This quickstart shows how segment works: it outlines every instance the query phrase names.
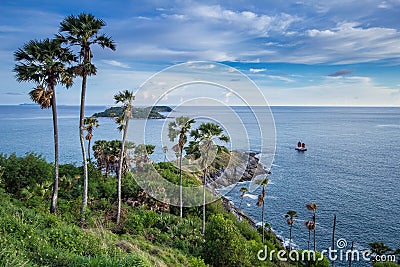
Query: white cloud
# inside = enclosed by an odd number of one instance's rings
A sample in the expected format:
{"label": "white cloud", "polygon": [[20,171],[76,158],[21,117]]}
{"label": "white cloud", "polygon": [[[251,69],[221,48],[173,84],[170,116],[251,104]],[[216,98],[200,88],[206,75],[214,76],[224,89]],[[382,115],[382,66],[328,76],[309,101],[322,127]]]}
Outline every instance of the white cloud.
{"label": "white cloud", "polygon": [[210,20],[211,22],[224,23],[231,27],[235,27],[235,29],[248,30],[250,34],[253,34],[263,36],[268,36],[269,31],[286,31],[289,26],[294,22],[300,20],[299,17],[284,13],[272,16],[264,14],[259,14],[249,11],[234,11],[224,8],[219,5],[215,5],[211,6],[207,5],[196,5],[198,6],[191,7],[187,10],[193,17]]}
{"label": "white cloud", "polygon": [[250,67],[249,72],[253,73],[257,73],[264,72],[268,69],[264,68],[258,69],[252,68],[251,69]]}
{"label": "white cloud", "polygon": [[267,75],[267,77],[274,80],[278,80],[291,83],[295,81],[294,80],[283,76],[273,75]]}
{"label": "white cloud", "polygon": [[[400,34],[395,26],[391,27],[373,26],[361,18],[362,23],[357,21],[357,16],[353,20],[345,19],[340,19],[342,15],[336,12],[355,8],[367,17],[365,5],[370,7],[374,4],[347,3],[343,1],[334,1],[330,3],[318,3],[314,2],[301,4],[301,8],[308,10],[299,12],[288,9],[278,9],[285,4],[277,4],[278,12],[268,12],[268,9],[252,7],[229,5],[229,9],[222,3],[218,5],[210,5],[206,3],[183,2],[180,6],[160,8],[157,14],[149,20],[142,20],[126,18],[117,22],[111,32],[117,31],[119,40],[117,52],[118,58],[127,57],[132,60],[180,62],[194,60],[228,61],[251,62],[283,62],[309,64],[319,63],[336,64],[367,62],[389,59],[397,64],[396,58],[400,58]],[[316,11],[312,6],[329,12],[323,15],[323,21],[315,23],[312,16]],[[374,1],[375,8],[380,1]]]}
{"label": "white cloud", "polygon": [[118,61],[114,60],[102,60],[103,63],[116,67],[127,68],[131,68],[128,65]]}
{"label": "white cloud", "polygon": [[[326,77],[321,80],[321,83],[308,86],[296,86],[288,88],[278,88],[264,87],[265,95],[268,95],[270,104],[273,105],[302,105],[353,106],[396,106],[400,105],[400,94],[398,94],[398,89],[392,88],[388,86],[377,85],[372,78],[359,76],[360,77]],[[285,93],[281,93],[284,89]]]}
{"label": "white cloud", "polygon": [[217,66],[214,64],[204,64],[200,65],[196,64],[190,65],[189,63],[189,68],[200,69],[213,69]]}
{"label": "white cloud", "polygon": [[400,46],[397,45],[400,41],[400,32],[394,28],[372,27],[368,28],[362,27],[357,23],[344,22],[331,29],[325,30],[312,29],[305,32],[310,39],[303,48],[292,55],[304,56],[304,62],[311,63],[315,63],[330,62],[340,64],[375,61],[387,58],[400,58]]}

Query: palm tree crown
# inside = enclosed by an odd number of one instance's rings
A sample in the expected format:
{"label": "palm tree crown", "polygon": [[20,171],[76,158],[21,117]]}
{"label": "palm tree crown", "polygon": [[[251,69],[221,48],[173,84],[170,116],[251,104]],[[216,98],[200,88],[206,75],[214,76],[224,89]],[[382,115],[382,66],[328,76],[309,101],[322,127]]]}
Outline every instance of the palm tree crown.
{"label": "palm tree crown", "polygon": [[246,187],[241,187],[239,191],[241,192],[241,196],[240,194],[241,199],[239,207],[240,209],[241,207],[245,193],[248,192],[248,188]]}
{"label": "palm tree crown", "polygon": [[115,104],[122,103],[122,112],[120,116],[116,118],[116,123],[119,124],[118,128],[121,132],[125,128],[126,128],[127,123],[132,117],[132,101],[136,98],[134,97],[133,92],[127,91],[129,90],[125,90],[121,92],[120,92],[114,96]]}
{"label": "palm tree crown", "polygon": [[[104,21],[96,18],[91,14],[82,13],[76,16],[72,15],[67,16],[60,24],[60,28],[59,29],[60,33],[57,37],[64,42],[67,42],[71,45],[76,46],[80,46],[80,50],[79,55],[84,64],[81,69],[86,75],[96,74],[95,66],[90,64],[91,60],[93,56],[91,52],[91,44],[97,44],[103,48],[109,48],[114,51],[116,48],[115,42],[104,34],[99,34],[100,29],[106,25]],[[66,32],[67,36],[61,34]]]}
{"label": "palm tree crown", "polygon": [[16,72],[16,78],[18,82],[26,81],[35,82],[38,86],[29,93],[33,101],[40,104],[41,108],[47,108],[51,107],[51,100],[54,94],[54,87],[58,84],[62,84],[69,88],[73,82],[73,76],[70,68],[67,68],[67,65],[77,60],[68,48],[62,48],[60,42],[56,40],[47,38],[43,40],[32,40],[19,49],[14,54],[15,60],[20,62],[15,65],[14,72]]}
{"label": "palm tree crown", "polygon": [[185,116],[181,116],[181,117],[176,118],[176,120],[172,122],[169,123],[169,129],[168,136],[171,142],[173,142],[178,136],[178,146],[180,150],[181,153],[187,140],[187,134],[190,130],[192,124],[195,123],[195,120]]}
{"label": "palm tree crown", "polygon": [[93,137],[93,131],[94,127],[99,127],[98,120],[97,118],[93,117],[88,117],[84,119],[84,123],[87,134],[85,137],[86,140],[88,140],[88,149],[89,163],[91,160],[91,156],[90,147],[91,141]]}

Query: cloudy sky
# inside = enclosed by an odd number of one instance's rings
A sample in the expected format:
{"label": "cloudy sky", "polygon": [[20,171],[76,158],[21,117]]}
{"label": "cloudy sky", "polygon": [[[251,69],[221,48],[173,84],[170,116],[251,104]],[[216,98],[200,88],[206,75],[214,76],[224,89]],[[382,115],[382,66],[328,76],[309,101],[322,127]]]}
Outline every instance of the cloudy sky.
{"label": "cloudy sky", "polygon": [[[98,75],[89,78],[87,104],[112,104],[112,96],[118,91],[124,89],[136,90],[152,75],[175,64],[190,61],[212,61],[222,63],[237,69],[255,82],[262,92],[270,105],[333,105],[400,106],[400,0],[330,1],[167,1],[127,1],[84,0],[54,1],[50,0],[32,1],[13,1],[3,0],[0,4],[0,104],[16,104],[30,101],[27,94],[34,84],[16,82],[13,71],[14,63],[13,52],[29,40],[51,37],[58,32],[59,23],[67,15],[89,12],[108,23],[102,31],[114,39],[117,45],[117,51],[94,49],[94,62],[98,68]],[[59,104],[79,105],[79,79],[76,85],[68,90],[58,87]],[[176,98],[170,98],[173,105],[180,101]],[[212,90],[207,90],[211,97],[217,97]]]}

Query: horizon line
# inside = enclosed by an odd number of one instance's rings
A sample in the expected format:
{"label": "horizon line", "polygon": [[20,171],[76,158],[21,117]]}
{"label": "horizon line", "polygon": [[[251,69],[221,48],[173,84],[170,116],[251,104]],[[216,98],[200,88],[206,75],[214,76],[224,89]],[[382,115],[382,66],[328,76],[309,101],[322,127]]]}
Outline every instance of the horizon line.
{"label": "horizon line", "polygon": [[[373,107],[380,108],[378,107],[393,108],[399,108],[400,106],[400,105],[396,106],[397,105],[361,105],[253,105],[250,107],[361,107]],[[89,107],[115,107],[119,105],[111,104],[87,104],[84,106]],[[40,104],[32,103],[21,103],[19,104],[0,104],[0,106],[35,106]],[[219,106],[207,105],[193,105],[193,107],[221,107],[218,105]],[[80,107],[80,105],[63,104],[59,104],[56,106],[59,106]],[[246,107],[246,105],[227,105],[225,106],[232,107]],[[154,105],[157,106],[164,106],[175,107],[178,105],[168,104],[162,105]],[[135,107],[149,107],[147,106],[141,106],[139,105]]]}

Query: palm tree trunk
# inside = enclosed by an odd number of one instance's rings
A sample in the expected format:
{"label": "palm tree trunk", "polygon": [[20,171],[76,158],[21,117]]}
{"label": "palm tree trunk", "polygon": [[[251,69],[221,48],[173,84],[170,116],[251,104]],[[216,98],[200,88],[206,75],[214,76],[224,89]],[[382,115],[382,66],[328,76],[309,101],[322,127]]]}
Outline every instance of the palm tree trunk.
{"label": "palm tree trunk", "polygon": [[241,197],[241,200],[239,205],[239,209],[241,209],[241,206],[243,201],[243,197]]}
{"label": "palm tree trunk", "polygon": [[[352,241],[351,250],[350,249],[351,253],[350,255],[354,255],[352,254],[354,247],[354,241]],[[354,257],[350,256],[349,261],[349,267],[352,267],[352,258]]]}
{"label": "palm tree trunk", "polygon": [[91,138],[89,138],[88,141],[88,159],[90,163],[91,161],[91,154],[90,150]]}
{"label": "palm tree trunk", "polygon": [[203,234],[205,233],[205,229],[206,211],[206,175],[207,169],[205,168],[203,172],[203,210],[202,227],[202,232]]}
{"label": "palm tree trunk", "polygon": [[83,168],[84,172],[83,187],[82,204],[81,209],[81,224],[84,222],[85,218],[85,214],[87,206],[88,200],[88,171],[86,153],[85,149],[84,134],[84,117],[85,105],[86,85],[87,75],[84,73],[82,80],[81,96],[80,111],[80,118],[79,131],[81,148],[83,161]]}
{"label": "palm tree trunk", "polygon": [[59,151],[58,146],[59,148],[58,139],[58,130],[57,115],[56,98],[56,94],[54,88],[53,89],[54,93],[52,97],[52,111],[53,121],[54,141],[54,174],[53,189],[51,202],[50,209],[50,213],[56,213],[56,209],[58,197],[59,169]]}
{"label": "palm tree trunk", "polygon": [[265,192],[263,188],[263,196],[262,211],[262,242],[264,245],[264,238],[265,240],[264,235],[265,235],[264,230],[264,214],[265,198],[264,200],[265,196]]}
{"label": "palm tree trunk", "polygon": [[311,234],[311,230],[309,230],[308,237],[308,250],[310,250],[310,242]]}
{"label": "palm tree trunk", "polygon": [[180,216],[182,219],[183,215],[183,202],[182,185],[182,156],[183,150],[181,147],[180,152],[180,166],[179,164],[180,172],[180,179],[179,192],[180,210]]}
{"label": "palm tree trunk", "polygon": [[314,232],[314,251],[316,251],[316,214],[314,211],[313,221],[314,219],[314,227],[315,225]]}
{"label": "palm tree trunk", "polygon": [[291,251],[292,236],[292,225],[290,225],[290,231],[289,246],[289,251]]}
{"label": "palm tree trunk", "polygon": [[124,152],[126,137],[127,132],[128,128],[128,124],[129,120],[127,120],[125,126],[123,130],[123,135],[121,149],[119,162],[118,173],[118,199],[117,216],[116,221],[118,225],[120,222],[121,209],[121,205],[122,199],[121,200],[122,182],[122,173],[124,156]]}
{"label": "palm tree trunk", "polygon": [[[332,243],[331,247],[334,251],[335,247],[335,239],[336,223],[336,214],[334,214],[334,222],[333,226],[332,239]],[[334,259],[333,261],[334,257],[334,255],[333,251],[331,255],[332,259],[332,267],[334,267],[335,263]]]}

